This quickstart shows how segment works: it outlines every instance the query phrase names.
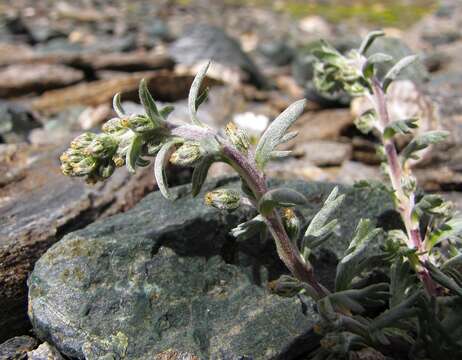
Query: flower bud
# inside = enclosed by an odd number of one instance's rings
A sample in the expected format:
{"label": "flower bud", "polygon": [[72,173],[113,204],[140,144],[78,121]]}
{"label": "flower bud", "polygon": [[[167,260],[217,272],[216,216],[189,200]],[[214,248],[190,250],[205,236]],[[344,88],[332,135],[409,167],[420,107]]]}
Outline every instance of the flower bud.
{"label": "flower bud", "polygon": [[401,177],[401,186],[403,190],[404,193],[408,196],[412,193],[416,191],[417,185],[417,181],[415,177],[411,175],[406,175]]}
{"label": "flower bud", "polygon": [[125,130],[125,128],[122,124],[122,120],[119,118],[112,118],[102,125],[102,131],[108,134],[112,134],[118,132],[122,130]]}
{"label": "flower bud", "polygon": [[85,154],[93,156],[99,158],[104,159],[112,157],[117,149],[118,141],[111,135],[103,134],[99,134],[85,149]]}
{"label": "flower bud", "polygon": [[225,129],[226,134],[230,140],[239,151],[246,154],[250,145],[250,141],[248,136],[245,130],[238,128],[234,123],[230,122],[231,123],[228,123]]}
{"label": "flower bud", "polygon": [[297,216],[292,208],[284,208],[282,211],[282,218],[285,229],[289,237],[292,241],[296,241],[298,238],[300,234],[301,224],[300,220]]}
{"label": "flower bud", "polygon": [[89,175],[97,166],[97,162],[94,158],[90,157],[87,157],[82,160],[74,165],[73,168],[73,175],[76,176],[82,176]]}
{"label": "flower bud", "polygon": [[110,177],[113,173],[115,169],[115,165],[112,161],[111,163],[104,165],[100,166],[98,170],[99,175],[102,179],[106,179]]}
{"label": "flower bud", "polygon": [[151,119],[143,115],[132,115],[121,119],[121,123],[124,127],[140,133],[149,131],[154,129],[154,125]]}
{"label": "flower bud", "polygon": [[214,207],[221,210],[228,210],[232,211],[238,208],[240,204],[240,195],[238,191],[227,189],[219,189],[209,192],[205,196],[205,203],[210,206]]}
{"label": "flower bud", "polygon": [[112,158],[114,159],[112,159],[116,167],[121,167],[125,165],[125,158],[118,155],[117,155]]}
{"label": "flower bud", "polygon": [[296,279],[290,276],[286,275],[281,275],[279,278],[268,283],[268,287],[271,292],[280,296],[285,297],[292,297],[299,293],[302,289],[301,283]]}
{"label": "flower bud", "polygon": [[196,142],[186,142],[178,148],[170,157],[170,162],[175,165],[182,166],[194,166],[197,162],[201,160],[204,152],[200,144]]}
{"label": "flower bud", "polygon": [[97,135],[93,133],[87,132],[80,135],[73,140],[70,145],[71,149],[78,150],[82,150],[86,148],[96,137]]}

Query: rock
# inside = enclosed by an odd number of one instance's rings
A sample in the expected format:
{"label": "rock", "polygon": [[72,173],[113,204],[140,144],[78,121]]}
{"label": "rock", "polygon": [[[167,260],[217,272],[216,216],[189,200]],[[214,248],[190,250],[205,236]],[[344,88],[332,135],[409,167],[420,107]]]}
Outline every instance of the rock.
{"label": "rock", "polygon": [[27,360],[27,352],[34,349],[38,344],[37,340],[29,336],[17,336],[6,341],[0,344],[0,359],[5,360]]}
{"label": "rock", "polygon": [[271,64],[278,66],[283,66],[288,64],[292,61],[294,53],[293,49],[289,46],[288,46],[286,41],[274,41],[276,42],[271,42],[263,44],[259,47],[259,50]]}
{"label": "rock", "polygon": [[[229,236],[229,230],[250,213],[248,209],[242,209],[231,214],[224,214],[203,205],[202,196],[191,198],[187,187],[173,189],[176,200],[170,203],[158,193],[151,194],[130,211],[93,224],[67,236],[54,246],[37,262],[29,280],[29,311],[36,333],[43,339],[52,343],[66,355],[79,358],[105,356],[145,359],[172,348],[179,352],[188,352],[200,358],[223,359],[247,358],[262,359],[295,359],[318,344],[310,328],[317,318],[312,308],[313,302],[303,298],[283,298],[270,294],[266,288],[267,281],[275,278],[286,271],[277,257],[272,240],[261,243],[254,241],[238,242]],[[359,218],[366,216],[384,223],[393,205],[384,193],[359,191],[352,188],[341,188],[347,195],[348,211],[338,211],[342,233],[327,242],[328,254],[339,254],[345,250]],[[311,218],[334,185],[291,181],[286,184],[304,193],[311,202],[300,210],[306,218]],[[326,263],[325,256],[319,255],[318,276],[331,284],[334,271],[332,261]],[[230,179],[206,184],[207,190],[226,184]]]}
{"label": "rock", "polygon": [[38,346],[38,348],[34,350],[27,353],[27,359],[30,360],[64,360],[63,358],[58,351],[49,344],[45,342],[45,343],[42,344]]}
{"label": "rock", "polygon": [[150,51],[152,52],[136,51],[137,52],[123,53],[114,53],[101,54],[97,56],[93,54],[84,55],[80,61],[85,64],[86,64],[96,71],[101,70],[128,71],[130,72],[139,71],[156,70],[166,68],[172,68],[174,64],[171,58],[165,54],[158,52]]}
{"label": "rock", "polygon": [[112,117],[115,116],[114,111],[109,104],[102,104],[95,107],[89,107],[84,110],[80,115],[78,120],[81,128],[85,130],[88,130],[99,127],[101,124],[108,120]]}
{"label": "rock", "polygon": [[312,15],[314,16],[309,16],[302,18],[299,22],[298,26],[302,31],[308,35],[315,36],[319,38],[327,39],[331,37],[333,33],[333,29],[331,25],[322,17],[317,15]]}
{"label": "rock", "polygon": [[154,360],[200,360],[199,358],[195,356],[185,352],[179,352],[175,350],[171,349],[158,354],[154,357]]}
{"label": "rock", "polygon": [[39,120],[36,115],[23,106],[0,100],[0,143],[10,143],[23,142],[27,140],[29,134],[32,130],[41,126]]}
{"label": "rock", "polygon": [[297,137],[292,141],[298,143],[303,144],[313,140],[333,140],[337,139],[341,136],[342,132],[353,124],[353,118],[347,109],[336,109],[334,110],[326,110],[314,112],[308,112],[302,115],[298,121],[294,124],[293,129],[299,133]]}
{"label": "rock", "polygon": [[341,165],[346,160],[350,159],[352,155],[352,145],[347,143],[342,143],[333,141],[321,140],[314,140],[301,144],[297,144],[294,148],[293,155],[299,157],[303,157],[304,160],[317,166],[332,166]]}
{"label": "rock", "polygon": [[[47,92],[31,101],[31,106],[34,110],[45,113],[56,113],[72,106],[78,105],[95,106],[106,103],[111,103],[114,94],[120,92],[125,100],[138,100],[138,89],[141,79],[145,78],[148,82],[149,88],[156,100],[163,101],[174,101],[187,97],[193,78],[192,74],[178,74],[174,72],[163,70],[158,71],[146,72],[138,72],[123,76],[119,76],[111,79],[100,80],[87,83],[82,83],[62,89]],[[211,85],[210,81],[207,85]]]}
{"label": "rock", "polygon": [[23,332],[30,326],[26,314],[26,279],[35,262],[45,250],[65,234],[74,229],[82,227],[98,218],[128,209],[154,187],[153,171],[149,168],[131,177],[126,170],[119,171],[106,183],[91,187],[78,180],[71,180],[60,173],[58,157],[64,149],[61,143],[66,142],[66,138],[62,138],[60,143],[44,147],[10,145],[0,153],[0,229],[0,341]]}
{"label": "rock", "polygon": [[[366,55],[369,55],[380,52],[392,56],[395,62],[406,56],[415,54],[415,51],[411,50],[403,41],[397,38],[387,37],[380,37],[373,42],[373,43],[366,53]],[[410,80],[417,84],[422,84],[429,80],[429,75],[424,65],[420,62],[415,62],[402,71],[398,77],[398,79],[405,80]],[[379,77],[384,76],[386,72],[393,64],[388,64],[377,67]]]}
{"label": "rock", "polygon": [[169,53],[177,63],[192,66],[210,60],[227,68],[231,68],[233,72],[237,72],[244,71],[247,76],[249,81],[260,87],[267,87],[267,81],[254,63],[243,51],[237,41],[229,36],[220,28],[202,24],[189,26],[185,30],[183,36],[172,43],[169,49]]}
{"label": "rock", "polygon": [[19,65],[11,65],[4,69],[0,70],[0,97],[11,97],[23,95],[30,93],[40,93],[46,90],[67,86],[83,80],[84,76],[82,72],[62,65],[33,64],[35,65],[17,64]]}

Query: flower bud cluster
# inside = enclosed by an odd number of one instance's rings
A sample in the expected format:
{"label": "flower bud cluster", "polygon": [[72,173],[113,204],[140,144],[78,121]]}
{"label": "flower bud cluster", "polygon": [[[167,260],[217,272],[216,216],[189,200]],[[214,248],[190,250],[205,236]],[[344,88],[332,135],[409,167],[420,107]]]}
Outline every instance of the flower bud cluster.
{"label": "flower bud cluster", "polygon": [[357,50],[352,50],[345,55],[341,54],[327,44],[323,44],[315,53],[319,60],[314,67],[314,83],[319,90],[325,93],[332,94],[340,91],[344,91],[353,96],[359,96],[365,94],[370,87],[361,70],[366,60]]}
{"label": "flower bud cluster", "polygon": [[85,176],[88,183],[92,183],[105,179],[111,176],[116,166],[121,164],[120,160],[115,156],[118,148],[119,143],[116,137],[108,134],[96,134],[88,132],[80,135],[71,142],[71,146],[60,156],[62,172],[66,175],[75,176]]}

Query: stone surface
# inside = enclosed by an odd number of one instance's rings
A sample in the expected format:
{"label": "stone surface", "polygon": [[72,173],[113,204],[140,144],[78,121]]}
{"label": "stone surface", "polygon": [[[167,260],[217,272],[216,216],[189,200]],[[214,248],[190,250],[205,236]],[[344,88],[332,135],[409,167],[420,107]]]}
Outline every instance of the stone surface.
{"label": "stone surface", "polygon": [[12,97],[32,93],[40,93],[46,90],[63,87],[70,85],[83,80],[84,76],[82,72],[62,65],[34,64],[35,65],[21,64],[16,65],[11,65],[4,69],[0,69],[0,97]]}
{"label": "stone surface", "polygon": [[[0,337],[0,341],[22,332],[29,327],[26,312],[26,279],[35,262],[44,251],[67,232],[82,227],[100,217],[128,209],[154,187],[154,180],[150,168],[131,177],[125,169],[117,172],[108,182],[95,186],[87,186],[82,180],[71,180],[60,173],[59,154],[65,149],[60,145],[55,144],[47,147],[2,145],[0,155]],[[60,142],[66,142],[65,138]]]}
{"label": "stone surface", "polygon": [[23,360],[27,359],[27,352],[33,350],[38,344],[37,340],[29,336],[17,336],[6,341],[0,344],[0,359],[5,360]]}
{"label": "stone surface", "polygon": [[[159,193],[149,195],[130,211],[93,224],[83,229],[68,235],[50,249],[37,263],[29,281],[29,313],[37,333],[43,339],[52,343],[65,354],[79,358],[109,355],[137,359],[145,359],[172,348],[179,352],[188,352],[200,358],[233,359],[244,356],[255,359],[295,359],[317,344],[310,328],[316,318],[310,300],[298,298],[281,298],[266,291],[267,281],[277,277],[286,271],[277,257],[272,240],[260,243],[254,239],[238,243],[229,234],[230,228],[249,215],[249,209],[243,209],[231,214],[225,214],[203,205],[202,196],[192,199],[188,193],[190,188],[180,187],[173,190],[177,198],[173,203],[163,199]],[[331,250],[317,252],[318,277],[331,286],[334,271],[331,257],[344,251],[359,218],[367,216],[378,220],[380,226],[386,223],[392,204],[384,193],[360,192],[350,188],[341,188],[347,195],[344,208],[338,212],[342,229],[341,234],[334,236],[325,246]],[[309,204],[300,210],[309,220],[334,185],[291,181],[286,184],[302,192],[309,198]],[[207,185],[208,190],[231,180],[218,180]]]}
{"label": "stone surface", "polygon": [[41,126],[39,119],[31,112],[26,108],[22,106],[5,101],[0,101],[0,143],[13,143],[26,141],[29,134],[32,130]]}
{"label": "stone surface", "polygon": [[27,353],[27,359],[30,360],[64,360],[63,358],[58,351],[49,344],[45,342],[45,343],[42,344],[38,346],[38,348],[34,350]]}
{"label": "stone surface", "polygon": [[258,86],[263,87],[267,85],[267,81],[252,60],[243,51],[238,41],[230,37],[220,28],[202,24],[186,27],[183,35],[170,46],[169,52],[176,62],[190,66],[210,60],[217,64],[221,64],[236,70],[243,70],[248,76],[250,81]]}
{"label": "stone surface", "polygon": [[[179,74],[165,70],[142,72],[137,72],[122,76],[118,76],[113,78],[78,84],[64,89],[49,91],[31,101],[31,107],[35,110],[45,113],[55,113],[76,105],[96,106],[105,103],[111,103],[114,94],[120,92],[124,100],[138,100],[138,89],[141,79],[145,78],[148,82],[148,86],[155,99],[159,101],[177,101],[175,100],[186,98],[193,79],[193,74]],[[206,80],[205,83],[209,85],[212,83]]]}
{"label": "stone surface", "polygon": [[315,140],[296,145],[293,150],[293,155],[297,157],[303,157],[304,160],[317,166],[331,166],[340,165],[345,161],[351,158],[352,154],[352,148],[351,144],[325,140]]}

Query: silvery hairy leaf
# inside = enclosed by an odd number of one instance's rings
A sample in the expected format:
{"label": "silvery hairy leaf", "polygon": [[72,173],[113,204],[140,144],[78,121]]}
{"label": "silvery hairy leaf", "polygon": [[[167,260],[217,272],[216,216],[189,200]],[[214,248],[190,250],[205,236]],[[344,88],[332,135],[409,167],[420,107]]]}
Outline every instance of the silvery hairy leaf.
{"label": "silvery hairy leaf", "polygon": [[369,329],[371,335],[376,336],[379,331],[389,327],[398,327],[400,321],[405,321],[410,318],[416,316],[418,311],[415,305],[416,303],[422,295],[421,291],[416,291],[404,301],[398,305],[386,311],[370,322]]}
{"label": "silvery hairy leaf", "polygon": [[377,53],[368,57],[365,63],[362,68],[362,72],[365,78],[369,79],[374,75],[374,71],[375,65],[389,62],[393,61],[393,57],[390,56],[382,53]]}
{"label": "silvery hairy leaf", "polygon": [[270,155],[271,155],[270,158],[271,160],[275,160],[285,158],[289,156],[292,152],[293,151],[288,150],[284,151],[280,151],[277,150],[273,151],[272,151]]}
{"label": "silvery hairy leaf", "polygon": [[170,105],[167,105],[160,110],[159,111],[160,116],[165,120],[167,119],[167,118],[174,109],[174,107]]}
{"label": "silvery hairy leaf", "polygon": [[264,168],[266,164],[271,158],[273,150],[280,144],[284,136],[289,128],[303,112],[305,104],[305,100],[299,100],[292,104],[273,121],[263,134],[256,148],[255,155],[255,160],[257,165],[260,169]]}
{"label": "silvery hairy leaf", "polygon": [[359,289],[352,289],[335,292],[335,293],[328,295],[332,303],[346,308],[356,313],[363,313],[365,310],[364,306],[371,307],[381,307],[386,305],[389,295],[389,287],[387,283],[378,283]]}
{"label": "silvery hairy leaf", "polygon": [[301,205],[306,204],[307,200],[305,196],[297,191],[289,188],[278,188],[270,190],[264,194],[258,202],[258,206],[259,212],[265,216],[270,214],[274,208],[279,207],[292,207],[297,205]]}
{"label": "silvery hairy leaf", "polygon": [[118,93],[113,97],[113,108],[119,118],[121,118],[125,116],[125,112],[121,104],[121,95],[122,94]]}
{"label": "silvery hairy leaf", "polygon": [[413,210],[413,212],[417,218],[420,218],[423,214],[436,215],[440,214],[443,215],[446,213],[447,209],[444,205],[445,204],[444,200],[440,195],[432,194],[425,195],[418,201]]}
{"label": "silvery hairy leaf", "polygon": [[142,137],[138,135],[135,135],[132,140],[128,148],[128,150],[126,156],[126,165],[128,170],[132,173],[134,173],[136,168],[137,162],[141,154],[142,144]]}
{"label": "silvery hairy leaf", "polygon": [[418,136],[411,141],[403,150],[401,154],[403,161],[405,161],[410,158],[414,158],[417,151],[424,149],[430,145],[439,143],[445,140],[450,134],[446,131],[442,131],[437,130],[433,131],[430,131]]}
{"label": "silvery hairy leaf", "polygon": [[368,34],[362,42],[359,48],[359,52],[360,54],[364,54],[372,44],[374,41],[376,39],[385,35],[385,33],[383,31],[379,30],[377,31],[373,31]]}
{"label": "silvery hairy leaf", "polygon": [[382,230],[375,227],[371,220],[367,219],[360,219],[356,230],[356,234],[345,252],[345,256],[342,258],[337,266],[337,270],[335,282],[335,287],[337,291],[348,289],[352,280],[362,272],[369,263],[369,258],[364,256],[367,246],[371,240],[375,239]]}
{"label": "silvery hairy leaf", "polygon": [[205,181],[210,167],[214,161],[214,156],[210,155],[206,155],[195,167],[192,176],[192,195],[196,197],[199,193]]}
{"label": "silvery hairy leaf", "polygon": [[345,198],[345,194],[339,195],[339,187],[335,187],[331,192],[325,201],[323,206],[313,218],[310,223],[304,235],[304,238],[302,244],[302,251],[306,248],[313,249],[328,238],[332,234],[338,223],[337,219],[330,220],[335,211],[341,206]]}
{"label": "silvery hairy leaf", "polygon": [[447,270],[447,269],[460,267],[462,264],[462,253],[458,253],[458,254],[452,257],[445,261],[443,265],[441,266],[441,270]]}
{"label": "silvery hairy leaf", "polygon": [[409,119],[393,121],[385,127],[384,132],[383,134],[385,139],[389,139],[393,137],[394,135],[399,134],[408,134],[412,133],[412,130],[418,128],[418,123],[417,125],[418,119],[416,118],[412,118],[410,119]]}
{"label": "silvery hairy leaf", "polygon": [[193,125],[202,126],[203,124],[197,117],[197,113],[198,107],[201,103],[200,99],[204,100],[206,99],[201,97],[203,96],[199,94],[203,80],[210,65],[210,61],[203,67],[202,67],[195,77],[191,86],[188,98],[188,104],[191,120]]}
{"label": "silvery hairy leaf", "polygon": [[153,98],[148,89],[147,84],[145,79],[142,79],[139,86],[139,97],[148,117],[153,123],[156,127],[161,125],[161,117],[158,110]]}
{"label": "silvery hairy leaf", "polygon": [[367,134],[373,130],[378,121],[377,118],[375,111],[371,109],[369,109],[363,113],[353,121],[358,130],[360,131],[364,134]]}
{"label": "silvery hairy leaf", "polygon": [[165,172],[165,167],[169,160],[170,153],[174,146],[182,142],[178,140],[172,140],[162,145],[162,146],[157,155],[155,159],[154,171],[155,178],[160,191],[165,198],[172,200],[172,198],[168,188],[168,185]]}
{"label": "silvery hairy leaf", "polygon": [[451,239],[455,240],[462,238],[462,217],[456,217],[447,221],[440,226],[432,232],[426,242],[427,248],[429,250],[439,243],[444,240]]}
{"label": "silvery hairy leaf", "polygon": [[234,237],[239,240],[246,240],[251,238],[259,234],[262,230],[266,228],[266,224],[262,215],[257,215],[257,216],[246,222],[240,224],[236,227],[232,229],[230,233]]}
{"label": "silvery hairy leaf", "polygon": [[[454,276],[451,276],[449,272],[444,272],[430,262],[428,260],[425,264],[426,268],[428,269],[432,279],[444,287],[451,290],[458,295],[462,297],[462,288],[460,284],[456,280]],[[458,278],[462,278],[462,275],[458,274]]]}
{"label": "silvery hairy leaf", "polygon": [[401,256],[397,256],[390,268],[390,294],[389,307],[392,308],[397,306],[405,300],[409,296],[408,291],[411,287],[415,279],[415,275],[412,271],[411,267],[408,261],[405,261],[405,258]]}
{"label": "silvery hairy leaf", "polygon": [[418,59],[418,55],[410,55],[405,57],[400,60],[388,71],[383,80],[382,85],[384,91],[386,91],[391,83],[396,79],[405,68],[409,66],[413,63]]}

